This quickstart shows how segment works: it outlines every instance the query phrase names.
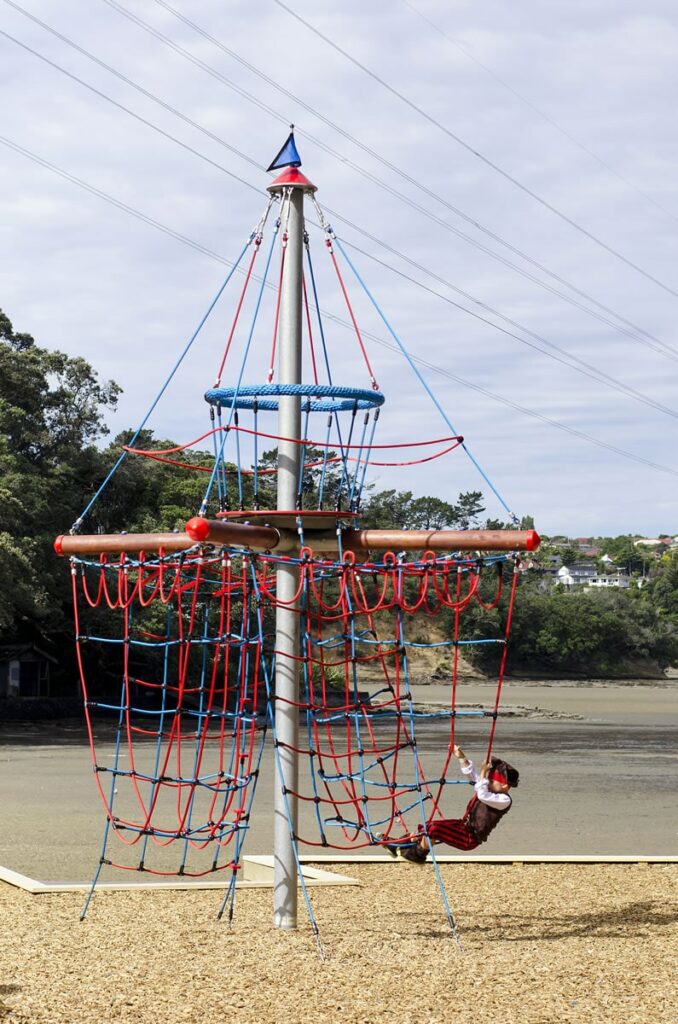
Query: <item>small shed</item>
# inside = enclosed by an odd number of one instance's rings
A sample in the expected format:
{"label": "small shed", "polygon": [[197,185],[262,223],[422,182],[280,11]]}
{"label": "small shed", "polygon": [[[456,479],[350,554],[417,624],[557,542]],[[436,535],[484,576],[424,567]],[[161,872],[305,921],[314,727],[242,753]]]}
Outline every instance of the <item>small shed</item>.
{"label": "small shed", "polygon": [[50,684],[51,666],[57,663],[56,658],[32,644],[0,644],[0,700],[4,697],[50,697]]}

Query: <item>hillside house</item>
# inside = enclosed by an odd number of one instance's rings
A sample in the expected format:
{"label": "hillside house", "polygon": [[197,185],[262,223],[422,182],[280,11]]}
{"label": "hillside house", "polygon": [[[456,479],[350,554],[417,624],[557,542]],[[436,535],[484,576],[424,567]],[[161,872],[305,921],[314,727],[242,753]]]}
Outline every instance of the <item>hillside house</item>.
{"label": "hillside house", "polygon": [[619,572],[614,574],[596,575],[587,581],[587,587],[627,589],[630,585],[630,577],[624,573]]}
{"label": "hillside house", "polygon": [[594,544],[591,538],[575,538],[573,543],[581,554],[586,557],[593,558],[597,557],[600,553],[600,549]]}
{"label": "hillside house", "polygon": [[555,578],[556,582],[569,587],[579,586],[583,587],[627,589],[630,585],[630,576],[620,571],[608,574],[599,574],[591,563],[577,563],[570,566],[562,566],[558,571]]}
{"label": "hillside house", "polygon": [[593,563],[583,562],[569,565],[562,565],[557,571],[555,575],[555,581],[565,586],[575,586],[586,585],[588,580],[597,576],[597,571]]}

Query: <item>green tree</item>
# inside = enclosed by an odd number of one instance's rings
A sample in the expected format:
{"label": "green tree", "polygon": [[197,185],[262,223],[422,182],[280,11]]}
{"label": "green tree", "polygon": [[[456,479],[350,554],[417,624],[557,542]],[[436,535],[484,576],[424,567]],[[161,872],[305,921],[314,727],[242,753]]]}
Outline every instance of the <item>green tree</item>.
{"label": "green tree", "polygon": [[[678,660],[678,632],[673,623],[638,592],[633,590],[594,590],[582,587],[569,592],[557,587],[545,591],[528,578],[523,577],[514,607],[506,668],[511,671],[575,673],[581,675],[623,675],[627,666],[650,660],[663,669]],[[490,638],[501,634],[506,619],[506,590],[499,608],[488,613],[476,606],[470,605],[466,626],[469,638]],[[482,668],[495,668],[499,655],[493,645],[466,646],[465,655]],[[494,585],[493,581],[485,590],[486,597]]]}
{"label": "green tree", "polygon": [[454,505],[432,496],[414,498],[412,491],[398,491],[393,488],[382,491],[371,493],[363,505],[361,515],[363,525],[369,528],[432,529],[468,529],[477,525],[479,515],[484,511],[481,492],[474,491],[460,493]]}
{"label": "green tree", "polygon": [[479,521],[479,517],[485,509],[483,503],[483,496],[479,490],[460,493],[456,507],[456,525],[461,529],[477,528]]}
{"label": "green tree", "polygon": [[390,489],[372,493],[363,505],[361,512],[361,524],[368,528],[380,529],[397,528],[405,529],[410,517],[413,496],[411,491],[400,492],[394,489]]}
{"label": "green tree", "polygon": [[114,382],[100,383],[93,368],[83,359],[39,347],[30,334],[15,332],[9,318],[0,310],[0,560],[4,578],[13,580],[13,598],[3,597],[0,624],[5,638],[44,640],[45,632],[63,625],[63,600],[68,583],[52,552],[53,535],[72,523],[101,471],[101,456],[92,442],[107,432],[103,418],[104,410],[115,406],[120,390]]}
{"label": "green tree", "polygon": [[579,550],[571,543],[569,543],[564,546],[559,548],[558,551],[563,565],[568,566],[580,561],[584,561],[584,558]]}
{"label": "green tree", "polygon": [[673,552],[664,556],[660,561],[657,567],[657,572],[644,593],[658,613],[665,615],[671,618],[673,622],[678,624],[678,553]]}
{"label": "green tree", "polygon": [[633,537],[628,535],[623,535],[615,537],[603,539],[599,545],[603,554],[608,554],[613,560],[617,567],[625,570],[630,574],[635,572],[642,573],[653,557],[651,553],[635,546]]}
{"label": "green tree", "polygon": [[411,501],[408,512],[408,528],[413,529],[436,530],[451,528],[458,520],[457,507],[438,498],[427,496],[429,497],[416,498]]}

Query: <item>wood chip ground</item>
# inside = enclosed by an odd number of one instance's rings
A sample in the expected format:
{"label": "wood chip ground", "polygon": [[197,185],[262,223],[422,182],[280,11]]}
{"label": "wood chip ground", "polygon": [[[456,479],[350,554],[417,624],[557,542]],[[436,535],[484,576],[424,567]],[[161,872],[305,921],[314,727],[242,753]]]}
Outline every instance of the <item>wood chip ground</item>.
{"label": "wood chip ground", "polygon": [[464,953],[459,955],[449,933],[432,869],[400,864],[349,867],[363,886],[312,890],[312,899],[329,959],[320,962],[301,902],[299,931],[284,934],[271,928],[271,890],[239,892],[233,927],[215,919],[221,896],[216,891],[97,894],[86,922],[78,921],[81,895],[34,895],[0,884],[0,1020],[14,1024],[88,1024],[108,1022],[218,1024],[387,1024],[600,1024],[677,1024],[678,873],[675,865],[443,865],[441,870],[463,939]]}

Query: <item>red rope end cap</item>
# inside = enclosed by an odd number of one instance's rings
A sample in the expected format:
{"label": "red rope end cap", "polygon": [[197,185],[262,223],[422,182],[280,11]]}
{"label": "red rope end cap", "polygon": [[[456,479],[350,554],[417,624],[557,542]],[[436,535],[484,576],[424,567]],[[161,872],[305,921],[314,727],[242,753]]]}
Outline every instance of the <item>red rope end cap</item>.
{"label": "red rope end cap", "polygon": [[209,522],[201,517],[197,516],[190,519],[186,524],[185,530],[192,540],[199,542],[205,541],[209,533]]}
{"label": "red rope end cap", "polygon": [[62,556],[63,554],[63,535],[59,535],[55,540],[53,545],[54,549],[57,555]]}
{"label": "red rope end cap", "polygon": [[536,530],[529,530],[527,537],[527,551],[533,551],[537,550],[541,543],[541,539],[539,535]]}

